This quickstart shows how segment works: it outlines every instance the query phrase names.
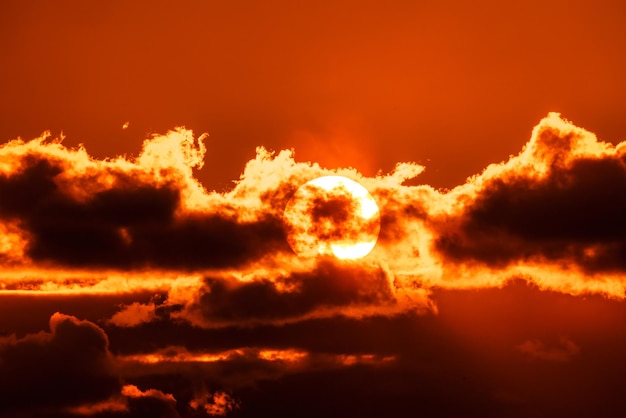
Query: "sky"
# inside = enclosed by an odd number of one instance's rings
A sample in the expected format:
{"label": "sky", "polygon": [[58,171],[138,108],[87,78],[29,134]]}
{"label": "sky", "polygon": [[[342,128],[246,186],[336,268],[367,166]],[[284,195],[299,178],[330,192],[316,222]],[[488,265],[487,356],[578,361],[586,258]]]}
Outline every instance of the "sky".
{"label": "sky", "polygon": [[[626,242],[626,71],[625,6],[616,1],[529,1],[510,4],[493,1],[336,1],[33,1],[0,3],[0,388],[0,417],[205,417],[338,416],[624,417]],[[353,259],[299,251],[293,230],[312,238],[313,249],[339,238],[375,244],[367,256]],[[302,185],[323,176],[342,176],[363,186],[379,207],[374,217],[359,218],[360,201],[343,186],[336,195]]]}

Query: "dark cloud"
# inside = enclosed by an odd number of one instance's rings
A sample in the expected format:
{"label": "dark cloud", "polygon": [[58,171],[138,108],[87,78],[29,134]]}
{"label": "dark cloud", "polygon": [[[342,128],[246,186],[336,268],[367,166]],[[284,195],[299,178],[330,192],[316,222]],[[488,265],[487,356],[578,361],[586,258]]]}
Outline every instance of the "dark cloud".
{"label": "dark cloud", "polygon": [[179,417],[176,398],[157,389],[142,390],[133,385],[124,384],[126,372],[109,349],[109,340],[105,332],[92,322],[55,312],[50,319],[50,332],[43,331],[18,338],[13,335],[0,338],[0,415],[5,416],[46,418],[51,417],[78,417],[83,416],[106,417]]}
{"label": "dark cloud", "polygon": [[311,216],[314,223],[322,222],[325,220],[329,220],[335,223],[340,223],[345,222],[350,219],[351,215],[356,212],[359,208],[358,202],[354,201],[347,193],[349,192],[343,192],[343,194],[334,194],[329,196],[323,195],[313,198],[311,202]]}
{"label": "dark cloud", "polygon": [[[118,311],[120,305],[132,303],[136,301],[147,302],[154,297],[154,293],[150,291],[141,291],[125,294],[117,294],[75,295],[42,295],[24,294],[18,295],[0,291],[0,329],[7,335],[15,334],[19,338],[29,334],[34,334],[49,327],[49,320],[52,315],[62,309],[64,314],[82,318],[98,324],[105,318],[112,316]],[[28,305],[28,309],[22,308]],[[19,311],[19,315],[14,314]]]}
{"label": "dark cloud", "polygon": [[359,316],[359,309],[365,310],[369,307],[393,306],[397,304],[387,273],[379,268],[368,268],[350,264],[344,265],[331,261],[321,261],[313,270],[300,273],[295,272],[284,278],[270,279],[259,278],[248,282],[232,278],[207,278],[195,301],[185,306],[182,316],[210,327],[233,323],[250,324],[268,322],[286,322],[313,316],[321,316],[333,315],[341,314],[340,308],[353,309],[355,316]]}
{"label": "dark cloud", "polygon": [[188,215],[169,225],[161,225],[157,228],[129,228],[134,241],[130,245],[130,252],[144,259],[147,264],[160,267],[188,269],[198,268],[220,268],[246,265],[246,263],[277,251],[291,252],[286,242],[281,219],[268,216],[255,221],[242,223],[233,217],[216,214],[206,215]]}
{"label": "dark cloud", "polygon": [[73,317],[55,313],[50,320],[50,332],[42,332],[28,335],[22,338],[4,337],[0,341],[0,410],[4,414],[22,410],[43,411],[50,409],[60,410],[67,407],[83,403],[102,401],[119,391],[121,387],[119,378],[115,372],[114,362],[108,350],[108,339],[103,331],[91,322],[80,321]]}
{"label": "dark cloud", "polygon": [[547,173],[542,177],[529,170],[507,171],[486,181],[477,191],[477,195],[460,213],[437,220],[437,227],[441,232],[436,241],[436,248],[449,260],[481,262],[493,266],[503,266],[513,262],[540,260],[571,262],[589,271],[624,271],[626,267],[626,204],[626,167],[624,156],[619,154],[593,155],[571,155],[569,145],[573,134],[545,128],[537,135],[539,163],[547,165]]}
{"label": "dark cloud", "polygon": [[[219,208],[207,208],[209,212],[174,214],[180,207],[180,188],[174,182],[162,185],[142,179],[139,175],[112,170],[99,173],[109,175],[113,178],[111,186],[92,193],[86,198],[77,197],[57,184],[56,178],[67,171],[67,164],[40,157],[27,156],[22,160],[20,170],[10,175],[0,175],[0,215],[9,220],[16,220],[29,240],[24,254],[36,262],[46,262],[73,267],[128,268],[149,267],[180,269],[210,268],[240,265],[276,250],[288,251],[282,226],[282,219],[268,216],[248,222],[240,222],[234,214],[220,213]],[[92,184],[85,185],[93,188],[97,181],[92,178]],[[87,181],[78,175],[76,181]]]}
{"label": "dark cloud", "polygon": [[324,195],[313,198],[310,203],[310,213],[312,224],[312,228],[311,232],[319,239],[325,241],[331,241],[349,238],[353,239],[355,237],[348,235],[356,232],[352,229],[344,226],[353,220],[355,212],[357,214],[360,207],[358,203],[348,195],[337,194],[329,196]]}

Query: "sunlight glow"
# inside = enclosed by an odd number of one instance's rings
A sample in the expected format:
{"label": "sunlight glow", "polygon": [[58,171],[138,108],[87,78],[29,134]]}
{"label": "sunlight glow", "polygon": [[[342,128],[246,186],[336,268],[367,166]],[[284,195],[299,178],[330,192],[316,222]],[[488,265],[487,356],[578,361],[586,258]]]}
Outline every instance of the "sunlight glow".
{"label": "sunlight glow", "polygon": [[322,176],[310,181],[309,184],[319,187],[327,191],[332,191],[339,188],[345,188],[352,198],[357,201],[360,207],[360,216],[366,219],[370,219],[378,213],[379,209],[374,199],[365,188],[356,182],[342,176]]}
{"label": "sunlight glow", "polygon": [[343,176],[331,175],[316,178],[302,185],[295,193],[285,209],[284,220],[288,241],[295,253],[303,257],[313,257],[331,255],[339,259],[357,259],[366,256],[375,247],[380,227],[380,215],[377,203],[365,188],[356,182]]}
{"label": "sunlight glow", "polygon": [[377,242],[375,241],[363,242],[355,244],[346,245],[340,244],[331,244],[331,248],[333,253],[337,258],[342,259],[356,259],[361,258],[365,256],[373,249]]}

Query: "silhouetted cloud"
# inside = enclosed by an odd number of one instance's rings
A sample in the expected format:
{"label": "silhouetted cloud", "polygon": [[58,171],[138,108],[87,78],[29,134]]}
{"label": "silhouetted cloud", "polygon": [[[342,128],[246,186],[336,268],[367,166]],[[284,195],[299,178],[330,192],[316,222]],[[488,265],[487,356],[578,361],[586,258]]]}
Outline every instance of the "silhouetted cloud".
{"label": "silhouetted cloud", "polygon": [[[447,256],[454,260],[473,260],[492,265],[502,265],[534,259],[570,262],[588,271],[625,271],[626,223],[623,214],[626,209],[626,147],[612,148],[597,142],[589,133],[567,126],[559,130],[545,122],[536,131],[529,147],[535,145],[526,169],[511,169],[486,179],[460,214],[447,219],[454,227],[444,231],[437,241],[437,247]],[[531,164],[544,168],[541,174],[531,168]]]}
{"label": "silhouetted cloud", "polygon": [[130,269],[143,267],[177,269],[215,268],[240,265],[273,251],[288,251],[282,227],[282,218],[262,213],[248,221],[239,219],[236,208],[231,207],[225,199],[216,197],[198,210],[189,210],[194,194],[210,199],[191,175],[191,167],[202,163],[203,147],[195,148],[190,132],[176,131],[167,136],[147,141],[142,154],[134,162],[121,158],[111,161],[94,161],[82,150],[69,150],[54,142],[46,142],[45,137],[28,143],[14,141],[2,146],[2,154],[6,164],[0,175],[0,215],[6,224],[16,226],[23,241],[23,262],[44,263],[69,267]]}
{"label": "silhouetted cloud", "polygon": [[319,263],[313,270],[272,279],[259,278],[244,282],[234,278],[206,278],[202,288],[196,292],[195,299],[191,295],[178,317],[183,317],[195,324],[206,326],[221,326],[225,324],[242,324],[272,322],[280,323],[318,316],[330,316],[345,313],[351,316],[362,316],[368,314],[368,309],[384,311],[397,311],[403,309],[393,306],[400,303],[396,298],[390,277],[381,269],[371,269],[355,266],[344,266],[329,261]]}
{"label": "silhouetted cloud", "polygon": [[0,410],[4,414],[12,414],[16,411],[29,410],[33,415],[50,410],[60,411],[67,407],[83,403],[103,401],[121,389],[119,377],[116,373],[113,359],[108,349],[108,340],[106,334],[98,327],[89,321],[80,321],[73,317],[56,313],[50,319],[50,332],[43,332],[19,338],[14,336],[4,337],[0,340]]}

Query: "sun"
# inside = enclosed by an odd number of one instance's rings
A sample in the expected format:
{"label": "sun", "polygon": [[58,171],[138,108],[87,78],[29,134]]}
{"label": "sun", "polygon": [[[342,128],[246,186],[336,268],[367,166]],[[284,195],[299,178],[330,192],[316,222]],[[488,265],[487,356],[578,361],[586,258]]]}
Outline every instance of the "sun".
{"label": "sun", "polygon": [[380,229],[380,213],[375,200],[367,190],[357,182],[341,176],[323,176],[307,182],[297,190],[289,202],[284,212],[284,224],[288,242],[295,253],[303,257],[331,255],[341,259],[357,259],[365,256],[375,247]]}

